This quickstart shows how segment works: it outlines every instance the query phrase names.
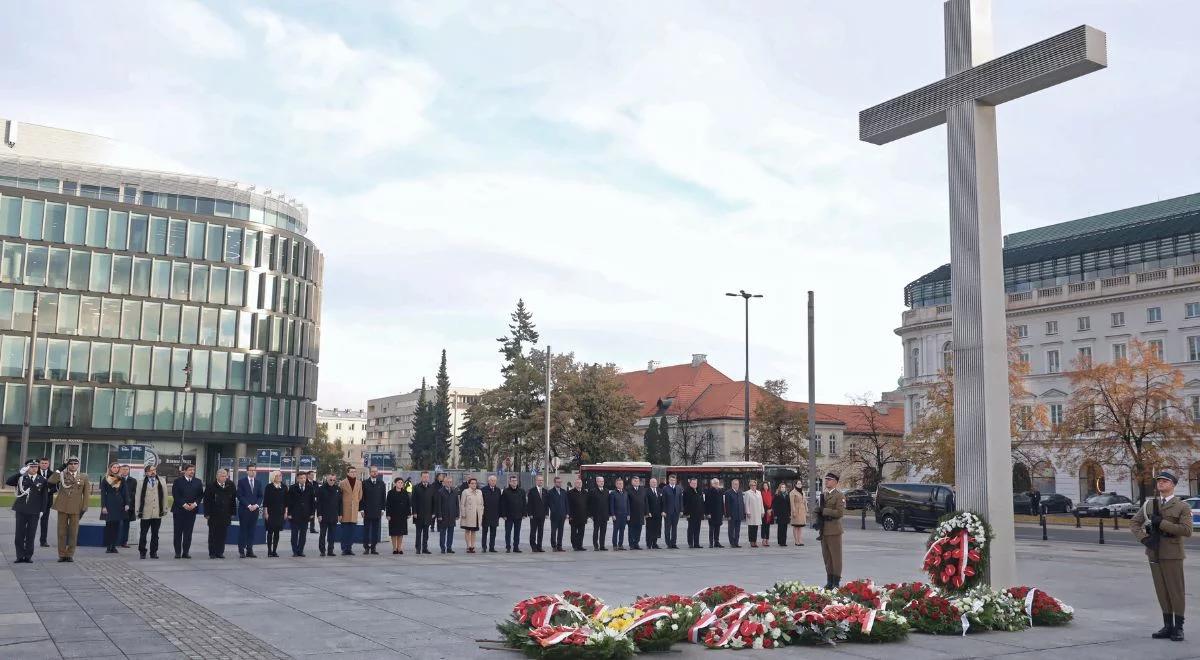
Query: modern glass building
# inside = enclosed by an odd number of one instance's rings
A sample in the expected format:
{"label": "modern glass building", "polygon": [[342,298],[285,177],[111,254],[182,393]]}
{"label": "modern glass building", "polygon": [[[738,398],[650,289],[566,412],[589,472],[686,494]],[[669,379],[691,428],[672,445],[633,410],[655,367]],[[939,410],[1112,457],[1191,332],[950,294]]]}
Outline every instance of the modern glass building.
{"label": "modern glass building", "polygon": [[221,458],[248,456],[262,448],[296,449],[314,432],[323,257],[306,237],[307,210],[292,199],[225,180],[129,167],[118,144],[96,136],[2,120],[7,138],[0,151],[0,462],[8,474],[16,467],[26,402],[27,354],[33,340],[30,456],[49,455],[56,464],[76,454],[89,474],[100,475],[119,444],[145,444],[172,473],[182,454],[208,476]]}

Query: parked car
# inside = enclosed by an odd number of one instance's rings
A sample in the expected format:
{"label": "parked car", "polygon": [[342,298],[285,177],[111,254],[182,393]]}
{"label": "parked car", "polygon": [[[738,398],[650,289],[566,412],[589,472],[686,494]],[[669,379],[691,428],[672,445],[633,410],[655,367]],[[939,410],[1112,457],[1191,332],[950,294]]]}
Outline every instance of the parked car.
{"label": "parked car", "polygon": [[[1047,513],[1069,513],[1073,511],[1074,507],[1072,500],[1061,494],[1042,494],[1040,505],[1044,507]],[[1033,510],[1031,498],[1029,492],[1014,493],[1013,500],[1015,513],[1035,515],[1039,512]]]}
{"label": "parked car", "polygon": [[884,530],[891,531],[910,527],[917,531],[923,531],[936,525],[939,518],[945,514],[955,510],[953,487],[945,484],[907,483],[880,483],[876,491],[875,498],[875,520]]}
{"label": "parked car", "polygon": [[1190,505],[1192,517],[1193,529],[1200,529],[1200,497],[1192,497],[1184,500]]}
{"label": "parked car", "polygon": [[844,492],[846,500],[846,508],[855,510],[862,509],[870,509],[873,505],[873,499],[871,493],[864,489],[852,489]]}
{"label": "parked car", "polygon": [[1130,498],[1110,492],[1089,496],[1075,508],[1075,512],[1082,517],[1111,517],[1115,515],[1127,518],[1131,518],[1137,512],[1138,506]]}

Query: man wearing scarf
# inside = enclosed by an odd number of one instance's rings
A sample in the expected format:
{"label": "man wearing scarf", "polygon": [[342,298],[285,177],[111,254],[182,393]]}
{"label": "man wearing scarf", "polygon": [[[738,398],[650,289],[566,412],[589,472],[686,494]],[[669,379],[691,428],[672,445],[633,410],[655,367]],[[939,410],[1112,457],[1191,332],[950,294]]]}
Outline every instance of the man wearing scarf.
{"label": "man wearing scarf", "polygon": [[134,502],[136,518],[140,520],[138,549],[140,558],[145,559],[147,555],[147,536],[149,532],[149,555],[151,559],[158,559],[159,533],[162,519],[166,514],[167,509],[165,505],[166,498],[164,485],[157,476],[156,465],[146,465],[144,478],[137,489]]}
{"label": "man wearing scarf", "polygon": [[86,512],[89,504],[90,487],[86,474],[79,472],[79,458],[70,457],[64,469],[50,477],[49,483],[59,488],[54,501],[53,509],[58,512],[57,530],[59,562],[73,562],[73,557],[76,547],[81,516]]}
{"label": "man wearing scarf", "polygon": [[45,476],[41,473],[38,461],[32,459],[19,472],[8,479],[6,485],[16,487],[16,497],[11,508],[15,512],[16,524],[14,532],[14,539],[16,559],[14,563],[31,563],[38,521],[44,508],[44,502],[48,495],[48,482]]}

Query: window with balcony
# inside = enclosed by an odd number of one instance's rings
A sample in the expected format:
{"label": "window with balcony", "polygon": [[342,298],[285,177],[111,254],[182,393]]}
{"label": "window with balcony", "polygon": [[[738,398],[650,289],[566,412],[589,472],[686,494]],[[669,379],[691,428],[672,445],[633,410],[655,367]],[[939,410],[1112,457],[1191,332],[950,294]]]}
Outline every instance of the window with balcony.
{"label": "window with balcony", "polygon": [[1060,354],[1058,350],[1047,351],[1047,373],[1059,373],[1061,369],[1060,360]]}
{"label": "window with balcony", "polygon": [[1046,321],[1046,335],[1054,335],[1058,334],[1058,320]]}
{"label": "window with balcony", "polygon": [[1079,332],[1089,331],[1091,327],[1090,320],[1090,316],[1084,316],[1082,317],[1078,317],[1077,322],[1077,328]]}
{"label": "window with balcony", "polygon": [[1147,309],[1147,323],[1158,323],[1162,321],[1162,311],[1161,307],[1151,307]]}
{"label": "window with balcony", "polygon": [[1125,317],[1123,312],[1113,312],[1111,315],[1111,323],[1112,327],[1123,327],[1125,324]]}

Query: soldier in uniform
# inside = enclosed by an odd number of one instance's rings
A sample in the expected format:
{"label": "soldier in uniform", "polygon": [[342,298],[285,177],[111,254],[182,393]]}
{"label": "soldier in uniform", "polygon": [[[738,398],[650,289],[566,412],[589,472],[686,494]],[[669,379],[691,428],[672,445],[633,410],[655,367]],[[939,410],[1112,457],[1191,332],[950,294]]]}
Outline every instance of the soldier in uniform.
{"label": "soldier in uniform", "polygon": [[1183,566],[1184,552],[1183,538],[1192,536],[1191,508],[1173,493],[1178,480],[1172,472],[1164,471],[1156,476],[1156,496],[1147,499],[1132,520],[1131,529],[1136,538],[1145,545],[1154,586],[1163,616],[1164,627],[1152,634],[1153,638],[1183,641],[1185,587]]}
{"label": "soldier in uniform", "polygon": [[86,474],[79,471],[79,458],[70,457],[63,469],[50,477],[49,483],[58,487],[58,491],[54,500],[53,509],[58,512],[57,530],[59,562],[73,562],[78,537],[80,520],[89,505],[90,486]]}
{"label": "soldier in uniform", "polygon": [[41,473],[39,461],[31,459],[19,472],[8,479],[6,485],[16,487],[16,496],[11,508],[15,513],[16,524],[14,531],[14,539],[16,555],[15,563],[31,563],[38,522],[44,507],[44,501],[48,496],[48,481],[45,475]]}
{"label": "soldier in uniform", "polygon": [[820,503],[815,515],[820,517],[821,525],[821,544],[823,557],[827,573],[827,581],[826,588],[835,588],[839,586],[842,573],[842,547],[843,527],[842,520],[845,510],[845,498],[843,493],[837,489],[840,478],[837,473],[829,472],[824,476],[824,488],[820,496]]}

